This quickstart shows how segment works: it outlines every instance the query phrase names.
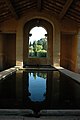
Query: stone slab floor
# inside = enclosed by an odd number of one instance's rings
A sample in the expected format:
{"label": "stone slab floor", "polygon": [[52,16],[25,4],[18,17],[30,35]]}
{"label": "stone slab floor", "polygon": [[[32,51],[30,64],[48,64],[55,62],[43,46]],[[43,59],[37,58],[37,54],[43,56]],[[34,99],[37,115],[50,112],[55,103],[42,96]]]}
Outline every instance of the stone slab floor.
{"label": "stone slab floor", "polygon": [[80,120],[80,116],[41,116],[40,118],[30,117],[16,116],[0,116],[0,120]]}

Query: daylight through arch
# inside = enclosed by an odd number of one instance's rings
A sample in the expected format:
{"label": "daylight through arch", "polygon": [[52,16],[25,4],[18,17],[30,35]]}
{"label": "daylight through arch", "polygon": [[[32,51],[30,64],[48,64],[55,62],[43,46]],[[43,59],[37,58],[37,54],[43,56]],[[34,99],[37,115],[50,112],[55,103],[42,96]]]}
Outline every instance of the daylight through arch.
{"label": "daylight through arch", "polygon": [[29,35],[29,52],[28,56],[33,58],[38,57],[36,58],[40,57],[38,58],[43,57],[47,57],[47,46],[48,48],[47,39],[47,32],[43,27],[39,26],[40,27],[37,26],[35,27],[34,27],[30,30]]}

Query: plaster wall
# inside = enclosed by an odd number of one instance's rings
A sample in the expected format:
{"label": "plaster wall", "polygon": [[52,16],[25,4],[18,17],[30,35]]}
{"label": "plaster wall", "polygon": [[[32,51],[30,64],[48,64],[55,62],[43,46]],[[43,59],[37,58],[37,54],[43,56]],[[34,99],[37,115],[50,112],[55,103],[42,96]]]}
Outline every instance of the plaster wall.
{"label": "plaster wall", "polygon": [[[24,52],[23,43],[24,45],[23,40],[23,35],[24,37],[23,31],[24,25],[29,21],[33,19],[38,18],[43,19],[47,21],[52,25],[53,29],[53,48],[51,48],[52,51],[50,52],[53,52],[52,64],[55,66],[59,66],[60,64],[60,62],[62,63],[61,65],[63,66],[63,63],[60,59],[63,60],[60,57],[60,54],[64,54],[63,55],[64,58],[65,56],[64,52],[60,53],[60,49],[62,43],[60,43],[60,38],[61,39],[63,39],[59,36],[61,36],[61,32],[65,32],[72,33],[77,35],[78,31],[78,25],[74,22],[73,21],[68,19],[63,19],[65,20],[59,21],[59,19],[57,17],[52,14],[51,14],[48,12],[46,12],[46,13],[42,11],[40,12],[38,12],[34,10],[32,13],[32,11],[28,11],[26,15],[25,13],[24,16],[23,16],[17,20],[12,19],[7,21],[0,24],[0,31],[2,31],[4,33],[16,33],[16,65],[22,66],[24,61],[24,55],[23,50]],[[79,48],[77,46],[73,47],[75,48],[75,55],[72,53],[72,49],[74,48],[70,48],[70,44],[73,44],[72,43],[75,44],[71,46],[73,46],[78,43],[77,42],[78,38],[77,39],[75,35],[73,40],[72,39],[71,37],[71,39],[71,43],[68,41],[68,43],[65,36],[65,38],[66,42],[64,44],[65,47],[66,45],[66,43],[70,50],[65,54],[67,55],[69,51],[70,53],[71,55],[69,59],[73,60],[74,63],[76,60],[76,52]],[[75,65],[71,65],[74,66],[70,68],[72,68],[72,71],[75,67]],[[65,62],[64,66],[65,68],[66,64]],[[64,50],[62,46],[62,51]],[[75,56],[74,57],[71,58],[71,56]],[[61,40],[63,43],[64,41]],[[74,42],[72,42],[73,41],[76,41]],[[1,43],[1,39],[0,41]],[[75,39],[77,40],[74,40]]]}
{"label": "plaster wall", "polygon": [[7,33],[9,34],[4,34],[4,40],[3,47],[3,51],[5,58],[5,68],[11,67],[16,65],[16,34],[11,34]]}
{"label": "plaster wall", "polygon": [[0,26],[0,32],[3,33],[16,33],[18,22],[18,21],[14,19],[9,19],[11,20],[6,20],[6,21],[1,23]]}
{"label": "plaster wall", "polygon": [[77,55],[77,42],[76,35],[75,34],[67,33],[62,33],[61,36],[61,47],[59,48],[61,48],[60,52],[61,54],[60,61],[60,65],[65,68],[73,71],[76,71]]}
{"label": "plaster wall", "polygon": [[[29,21],[33,19],[34,19],[38,18],[43,19],[51,23],[54,30],[53,29],[53,33],[54,37],[53,35],[53,41],[57,41],[58,39],[58,45],[57,46],[59,47],[57,47],[60,52],[59,42],[60,44],[60,39],[59,34],[60,36],[59,31],[59,25],[57,19],[54,19],[56,18],[51,15],[46,13],[41,12],[40,14],[40,12],[36,12],[34,11],[32,15],[32,12],[27,13],[27,16],[26,16],[22,18],[18,21],[17,33],[16,36],[16,65],[22,65],[23,63],[23,58],[24,60],[23,56],[25,56],[22,54],[26,54],[22,52],[24,51],[23,48],[23,43],[24,45],[23,40],[23,35],[24,37],[23,33],[23,29],[25,24]],[[53,49],[54,47],[50,49],[53,50],[51,52],[55,53],[53,51],[55,50]],[[57,62],[55,59],[54,61],[53,59],[52,63],[53,65],[55,60]],[[60,56],[56,55],[57,58],[56,59],[60,58],[58,57]],[[55,47],[56,43],[56,42],[53,43]],[[54,60],[55,58],[55,56],[53,55]],[[61,63],[57,63],[58,65]]]}
{"label": "plaster wall", "polygon": [[78,68],[77,63],[77,58],[78,44],[78,36],[77,38],[78,32],[78,27],[79,27],[77,23],[73,21],[68,19],[64,19],[61,23],[60,28],[61,32],[60,36],[61,35],[60,50],[60,54],[61,52],[60,57],[61,55],[60,60],[60,65],[63,66],[63,67],[73,71],[77,72]]}
{"label": "plaster wall", "polygon": [[16,45],[15,42],[16,44],[15,34],[7,34],[1,33],[0,36],[0,70],[6,69],[6,68],[14,66],[16,62],[16,53],[15,55],[16,48],[15,50]]}

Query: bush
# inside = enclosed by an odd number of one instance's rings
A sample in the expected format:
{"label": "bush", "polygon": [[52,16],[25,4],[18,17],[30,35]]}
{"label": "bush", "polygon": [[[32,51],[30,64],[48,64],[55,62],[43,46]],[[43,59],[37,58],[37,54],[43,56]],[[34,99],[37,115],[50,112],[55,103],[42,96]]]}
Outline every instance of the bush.
{"label": "bush", "polygon": [[47,57],[47,51],[45,50],[40,50],[36,52],[32,51],[32,53],[30,50],[29,55],[31,57]]}
{"label": "bush", "polygon": [[47,51],[43,50],[41,50],[37,52],[37,57],[47,57]]}

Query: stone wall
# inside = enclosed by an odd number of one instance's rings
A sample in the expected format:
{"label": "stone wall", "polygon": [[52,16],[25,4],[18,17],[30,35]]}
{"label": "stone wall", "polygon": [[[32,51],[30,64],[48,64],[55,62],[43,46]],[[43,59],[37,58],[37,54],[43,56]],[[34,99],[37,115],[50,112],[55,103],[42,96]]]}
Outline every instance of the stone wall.
{"label": "stone wall", "polygon": [[8,33],[4,34],[6,33],[1,33],[0,36],[0,70],[2,70],[16,65],[16,51],[15,47],[16,49],[16,43],[15,45],[16,41],[15,36],[17,35]]}
{"label": "stone wall", "polygon": [[76,67],[77,53],[77,43],[76,34],[70,33],[62,33],[61,36],[61,49],[60,53],[61,53],[60,61],[60,65],[65,68],[73,71],[76,71]]}
{"label": "stone wall", "polygon": [[[73,21],[68,19],[65,19],[61,21],[60,22],[57,16],[54,16],[54,15],[47,12],[46,13],[44,12],[38,12],[34,10],[32,13],[32,11],[28,11],[27,14],[23,14],[25,15],[20,18],[21,19],[15,20],[16,19],[5,20],[7,21],[0,24],[0,29],[1,33],[16,33],[16,47],[14,51],[16,51],[16,58],[15,56],[16,61],[16,65],[22,66],[24,61],[24,45],[23,47],[24,41],[23,43],[24,39],[24,36],[23,29],[26,23],[31,20],[33,19],[40,18],[47,21],[52,25],[53,29],[53,39],[52,37],[53,43],[50,44],[53,44],[53,48],[51,48],[50,52],[53,52],[53,56],[51,56],[52,61],[52,65],[57,66],[59,66],[60,65],[60,61],[61,61],[61,67],[62,66],[66,67],[66,63],[63,63],[61,60],[62,60],[61,56],[60,56],[62,53],[64,57],[66,55],[62,52],[60,53],[61,45],[60,41],[61,37],[60,37],[62,32],[65,33],[65,32],[72,33],[77,34],[75,35],[73,40],[71,40],[73,45],[72,46],[73,46],[76,44],[73,51],[73,47],[71,47],[72,49],[69,47],[69,51],[68,50],[66,54],[68,54],[68,51],[72,56],[72,58],[69,57],[73,63],[75,63],[73,67],[73,64],[70,70],[78,69],[80,68],[79,63],[80,59],[79,61],[79,45],[77,48],[77,41],[79,44],[79,36],[77,39],[76,35],[77,37],[79,27],[76,22]],[[0,49],[1,47],[0,52],[1,56],[3,56],[3,52],[1,52],[2,49],[2,43],[3,45],[4,46],[3,41],[3,40],[0,36]],[[65,46],[71,46],[70,45],[72,43],[67,42],[67,39],[65,45]],[[1,57],[0,60],[0,65],[2,68],[2,61],[3,57]],[[62,46],[62,50],[63,52],[64,51],[63,47]],[[75,55],[74,56],[74,52],[72,52],[75,51]],[[77,54],[76,52],[77,50],[78,52]],[[6,41],[5,43],[7,44]],[[3,47],[3,49],[4,48],[6,47]],[[77,65],[76,63],[77,60]],[[70,62],[69,63],[70,65]]]}

